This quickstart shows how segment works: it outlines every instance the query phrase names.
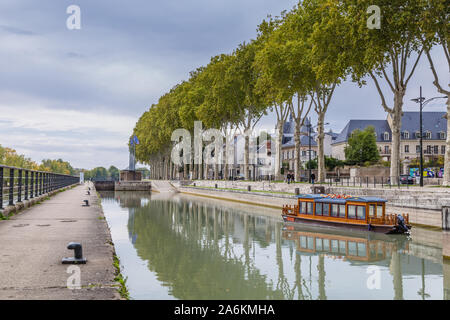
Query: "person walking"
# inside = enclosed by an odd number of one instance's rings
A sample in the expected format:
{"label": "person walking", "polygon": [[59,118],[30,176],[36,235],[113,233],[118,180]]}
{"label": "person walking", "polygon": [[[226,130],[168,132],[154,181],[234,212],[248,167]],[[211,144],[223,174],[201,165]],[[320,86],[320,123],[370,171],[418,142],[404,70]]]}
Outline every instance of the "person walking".
{"label": "person walking", "polygon": [[314,184],[315,179],[315,175],[313,172],[311,175],[311,183]]}

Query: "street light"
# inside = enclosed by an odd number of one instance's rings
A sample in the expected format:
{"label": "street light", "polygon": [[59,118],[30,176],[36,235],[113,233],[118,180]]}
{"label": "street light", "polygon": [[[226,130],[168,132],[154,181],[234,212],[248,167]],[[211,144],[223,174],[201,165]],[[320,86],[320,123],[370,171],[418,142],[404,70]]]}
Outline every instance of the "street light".
{"label": "street light", "polygon": [[[312,128],[315,128],[319,125],[313,126],[311,124],[311,117],[309,117],[308,124],[308,141],[309,147],[308,152],[309,156],[309,160],[308,164],[309,168],[309,178],[308,180],[310,184],[311,182],[311,170],[312,172],[311,165],[312,165],[311,162],[311,132]],[[329,125],[329,123],[328,122],[323,125]]]}
{"label": "street light", "polygon": [[425,97],[422,97],[422,88],[420,85],[420,94],[419,98],[412,99],[410,100],[420,104],[420,121],[419,119],[420,125],[419,123],[420,129],[420,169],[419,167],[420,175],[420,186],[423,187],[423,138],[422,117],[422,111],[426,104],[431,101],[436,99],[443,98],[447,98],[447,96],[435,97],[429,99],[425,101]]}

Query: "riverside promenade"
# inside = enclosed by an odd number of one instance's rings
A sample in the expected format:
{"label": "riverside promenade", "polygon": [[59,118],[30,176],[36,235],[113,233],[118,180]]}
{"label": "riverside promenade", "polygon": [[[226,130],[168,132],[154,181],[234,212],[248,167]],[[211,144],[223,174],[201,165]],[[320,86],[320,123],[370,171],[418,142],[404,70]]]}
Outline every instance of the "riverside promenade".
{"label": "riverside promenade", "polygon": [[[78,186],[57,194],[42,202],[20,212],[8,220],[0,220],[0,299],[120,299],[117,289],[117,284],[114,280],[116,272],[113,262],[114,247],[111,241],[111,236],[98,199],[95,190],[91,190],[91,194],[87,195],[88,184]],[[83,255],[87,260],[87,264],[79,265],[81,289],[69,289],[66,282],[73,274],[67,272],[70,265],[63,265],[60,260],[65,257],[73,257],[74,251],[67,249],[67,244],[72,241],[81,243],[83,247]],[[84,199],[89,200],[90,206],[86,207],[82,206]]]}

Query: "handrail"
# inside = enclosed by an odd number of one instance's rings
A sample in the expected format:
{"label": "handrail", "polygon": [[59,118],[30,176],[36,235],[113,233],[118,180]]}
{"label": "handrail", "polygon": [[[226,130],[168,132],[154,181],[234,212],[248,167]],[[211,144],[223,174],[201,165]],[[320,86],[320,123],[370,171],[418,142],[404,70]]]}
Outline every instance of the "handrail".
{"label": "handrail", "polygon": [[13,206],[18,203],[46,194],[52,191],[61,189],[79,182],[79,177],[70,175],[49,172],[3,165],[0,165],[0,211],[6,206]]}

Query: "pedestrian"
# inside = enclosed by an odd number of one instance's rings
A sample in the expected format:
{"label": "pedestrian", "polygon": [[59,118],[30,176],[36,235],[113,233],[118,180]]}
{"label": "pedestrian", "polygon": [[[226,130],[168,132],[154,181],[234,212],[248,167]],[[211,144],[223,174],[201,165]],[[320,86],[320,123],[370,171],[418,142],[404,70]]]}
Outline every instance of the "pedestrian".
{"label": "pedestrian", "polygon": [[313,172],[311,175],[311,183],[314,184],[315,179],[315,175]]}

